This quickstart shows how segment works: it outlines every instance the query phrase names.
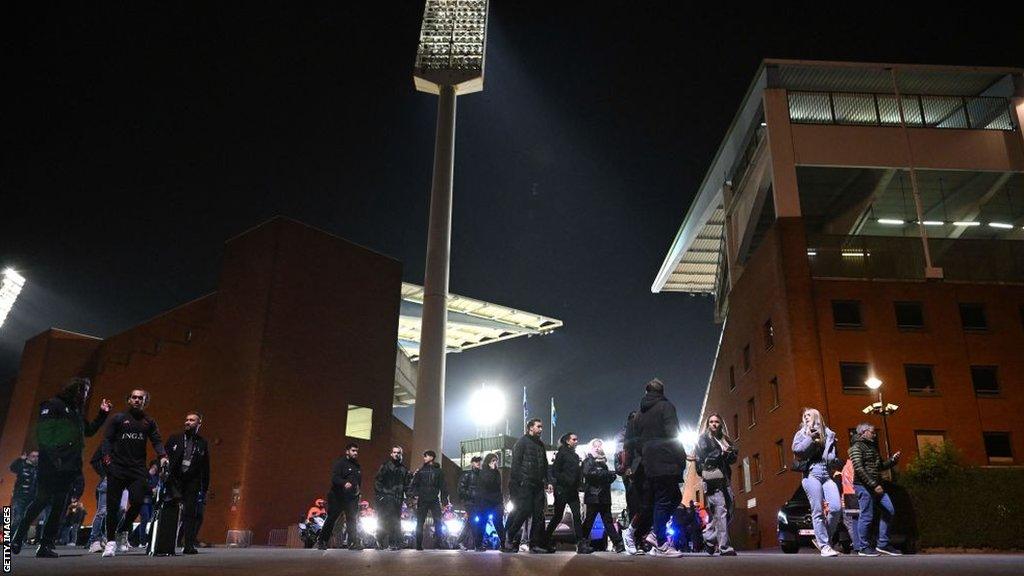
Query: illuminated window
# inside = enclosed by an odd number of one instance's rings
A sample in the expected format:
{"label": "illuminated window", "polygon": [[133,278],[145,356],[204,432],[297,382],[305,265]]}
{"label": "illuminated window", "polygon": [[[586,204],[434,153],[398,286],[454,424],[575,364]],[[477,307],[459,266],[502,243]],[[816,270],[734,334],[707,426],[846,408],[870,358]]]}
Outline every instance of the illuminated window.
{"label": "illuminated window", "polygon": [[345,435],[347,437],[367,440],[371,439],[372,422],[373,412],[372,408],[367,408],[354,405],[348,405],[348,410]]}
{"label": "illuminated window", "polygon": [[747,492],[751,491],[752,487],[751,467],[750,458],[746,456],[742,461],[743,483],[743,490]]}

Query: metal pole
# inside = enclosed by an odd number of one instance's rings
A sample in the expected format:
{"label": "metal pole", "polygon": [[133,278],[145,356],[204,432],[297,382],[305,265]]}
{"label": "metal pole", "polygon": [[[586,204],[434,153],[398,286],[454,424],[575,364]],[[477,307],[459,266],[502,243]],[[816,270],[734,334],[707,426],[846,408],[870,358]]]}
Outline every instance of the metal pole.
{"label": "metal pole", "polygon": [[454,86],[441,86],[439,96],[425,274],[420,353],[417,381],[417,393],[414,415],[413,450],[417,456],[427,449],[442,453],[445,379],[445,354],[451,225],[456,98]]}
{"label": "metal pole", "polygon": [[891,457],[890,439],[887,424],[887,413],[886,406],[882,397],[882,392],[880,387],[878,394],[881,414],[883,421],[883,427],[885,438],[886,458]]}

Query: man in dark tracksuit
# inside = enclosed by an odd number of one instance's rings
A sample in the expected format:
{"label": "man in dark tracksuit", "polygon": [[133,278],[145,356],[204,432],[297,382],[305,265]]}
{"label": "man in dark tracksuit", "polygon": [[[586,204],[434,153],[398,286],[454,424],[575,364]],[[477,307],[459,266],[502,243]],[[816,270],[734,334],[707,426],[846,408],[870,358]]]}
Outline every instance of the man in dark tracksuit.
{"label": "man in dark tracksuit", "polygon": [[[150,491],[146,441],[152,444],[162,467],[167,464],[165,449],[155,421],[143,411],[149,400],[149,392],[136,388],[128,395],[128,410],[117,414],[107,426],[102,446],[103,460],[107,467],[107,515],[106,522],[107,540],[102,557],[112,557],[117,551],[117,537],[120,532],[126,536]],[[129,507],[119,522],[118,517],[122,493],[125,489],[129,491]]]}
{"label": "man in dark tracksuit", "polygon": [[417,525],[416,530],[416,550],[422,550],[423,530],[427,514],[432,515],[434,528],[434,542],[435,548],[440,549],[446,548],[442,534],[443,521],[441,511],[441,503],[449,501],[442,470],[439,465],[435,463],[436,455],[434,451],[428,450],[423,453],[423,465],[414,475],[411,482],[409,492],[416,500]]}
{"label": "man in dark tracksuit", "polygon": [[403,461],[405,457],[401,446],[392,446],[390,458],[381,465],[375,478],[375,498],[378,504],[377,510],[384,539],[379,543],[383,548],[384,544],[392,551],[402,549],[401,510],[406,494],[406,489],[409,482],[409,471]]}
{"label": "man in dark tracksuit", "polygon": [[169,472],[168,487],[173,501],[180,501],[182,506],[180,538],[183,554],[198,554],[195,545],[199,518],[198,507],[204,501],[209,488],[210,472],[209,450],[207,441],[197,433],[203,421],[199,412],[191,412],[186,415],[183,432],[172,434],[165,445],[169,462]]}
{"label": "man in dark tracksuit", "polygon": [[526,434],[517,441],[513,448],[510,475],[509,489],[514,508],[508,519],[507,528],[506,544],[502,551],[510,553],[518,552],[519,540],[519,533],[527,518],[531,519],[530,540],[530,553],[553,553],[554,549],[545,540],[546,532],[544,528],[544,509],[546,505],[545,489],[548,481],[548,465],[545,445],[540,437],[544,427],[539,419],[534,418],[527,423]]}
{"label": "man in dark tracksuit", "polygon": [[20,550],[29,526],[44,508],[50,506],[51,512],[47,518],[36,554],[40,557],[58,557],[53,547],[62,517],[62,511],[67,508],[68,496],[75,482],[82,475],[82,451],[84,447],[84,437],[93,435],[102,427],[110,409],[110,404],[106,399],[102,400],[99,415],[90,423],[85,422],[83,413],[90,389],[90,381],[85,378],[74,378],[62,389],[61,393],[41,404],[37,425],[37,439],[40,457],[38,466],[36,495],[22,517],[11,539],[11,552],[17,554]]}
{"label": "man in dark tracksuit", "polygon": [[588,538],[584,537],[582,529],[582,521],[579,498],[579,490],[581,482],[581,460],[575,450],[578,443],[578,436],[572,432],[562,435],[559,441],[560,445],[550,470],[551,478],[555,496],[553,514],[546,531],[546,540],[550,543],[554,532],[562,520],[566,506],[570,509],[573,525],[573,531],[577,547],[577,553],[588,554],[593,552],[589,545]]}
{"label": "man in dark tracksuit", "polygon": [[357,459],[359,449],[356,444],[351,443],[346,446],[345,454],[334,462],[331,477],[331,487],[328,493],[328,516],[318,538],[317,549],[326,550],[332,535],[334,527],[340,516],[344,514],[345,518],[349,548],[355,550],[362,548],[358,534],[358,506],[361,482],[361,468]]}
{"label": "man in dark tracksuit", "polygon": [[16,527],[20,524],[20,519],[35,498],[39,456],[38,451],[33,451],[27,454],[23,454],[10,464],[10,471],[16,475],[13,491],[11,505],[12,509],[11,526]]}
{"label": "man in dark tracksuit", "polygon": [[466,548],[482,548],[482,540],[473,545],[477,530],[473,529],[474,519],[479,513],[478,499],[477,497],[482,458],[478,456],[472,456],[470,469],[461,473],[458,484],[458,495],[467,512],[466,527],[460,536],[460,544]]}

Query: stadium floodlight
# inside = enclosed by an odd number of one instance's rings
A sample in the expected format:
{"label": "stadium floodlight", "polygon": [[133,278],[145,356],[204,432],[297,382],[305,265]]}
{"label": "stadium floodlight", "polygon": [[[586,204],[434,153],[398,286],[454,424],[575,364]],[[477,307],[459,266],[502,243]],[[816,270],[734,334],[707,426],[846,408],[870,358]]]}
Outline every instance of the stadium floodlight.
{"label": "stadium floodlight", "polygon": [[678,436],[678,440],[681,442],[688,453],[693,453],[699,437],[698,431],[692,428],[686,427],[681,430]]}
{"label": "stadium floodlight", "polygon": [[472,394],[469,404],[472,417],[477,425],[482,427],[494,425],[504,419],[506,406],[505,401],[505,397],[499,389],[484,385]]}
{"label": "stadium floodlight", "polygon": [[413,76],[416,90],[438,95],[438,105],[424,281],[420,350],[418,363],[416,404],[414,410],[413,453],[419,454],[428,449],[439,450],[443,442],[443,430],[446,351],[447,305],[449,274],[456,110],[456,96],[483,90],[483,79],[488,0],[426,0]]}
{"label": "stadium floodlight", "polygon": [[0,328],[5,322],[7,317],[24,286],[25,282],[25,278],[12,268],[5,268],[0,277]]}

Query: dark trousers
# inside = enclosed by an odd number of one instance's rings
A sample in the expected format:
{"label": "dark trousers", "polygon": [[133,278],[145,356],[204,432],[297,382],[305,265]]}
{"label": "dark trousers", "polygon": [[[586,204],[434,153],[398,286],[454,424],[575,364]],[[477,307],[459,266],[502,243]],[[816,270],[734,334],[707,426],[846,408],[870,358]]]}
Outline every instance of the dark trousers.
{"label": "dark trousers", "polygon": [[380,546],[402,547],[403,541],[401,526],[401,501],[391,498],[385,498],[379,501],[377,513],[380,521],[380,528],[382,537],[379,542]]}
{"label": "dark trousers", "polygon": [[634,543],[639,547],[647,534],[651,529],[653,522],[653,493],[649,481],[643,474],[642,469],[633,478],[631,485],[635,502],[634,509],[630,510],[631,518],[630,523]]}
{"label": "dark trousers", "polygon": [[653,512],[653,529],[659,545],[663,544],[666,540],[667,523],[671,520],[673,514],[680,504],[682,497],[679,487],[679,480],[676,475],[652,477],[650,481],[651,491],[650,495]]}
{"label": "dark trousers", "polygon": [[[116,540],[117,533],[128,531],[139,513],[150,490],[147,479],[144,475],[126,477],[116,476],[111,472],[107,479],[106,507],[107,507],[106,525],[107,541]],[[119,522],[119,513],[121,497],[124,490],[128,490],[129,496],[129,507]]]}
{"label": "dark trousers", "polygon": [[427,514],[431,515],[433,519],[434,533],[434,542],[435,548],[443,548],[443,535],[442,531],[443,521],[439,502],[418,502],[416,511],[417,515],[416,536],[416,544],[417,548],[421,548],[423,539],[423,529]]}
{"label": "dark trousers", "polygon": [[358,518],[358,499],[336,494],[333,490],[328,493],[328,514],[317,541],[329,544],[335,525],[341,516],[344,515],[347,535],[347,543],[350,547],[359,543],[358,528],[357,524]]}
{"label": "dark trousers", "polygon": [[196,537],[201,516],[200,507],[198,500],[198,496],[201,489],[201,482],[199,478],[173,478],[174,492],[171,497],[181,502],[181,526],[179,534],[180,544],[184,548],[194,547],[196,543]]}
{"label": "dark trousers", "polygon": [[527,519],[531,519],[530,546],[545,546],[544,509],[546,505],[546,498],[543,486],[519,487],[512,495],[514,509],[508,520],[508,529],[506,540],[511,544],[519,542],[519,533]]}
{"label": "dark trousers", "polygon": [[64,472],[41,466],[38,473],[36,494],[34,499],[27,507],[12,536],[12,542],[20,545],[24,540],[30,526],[41,512],[48,507],[50,508],[39,540],[41,544],[53,545],[69,502],[69,497],[72,486],[80,474],[78,471]]}
{"label": "dark trousers", "polygon": [[466,502],[466,516],[464,526],[458,538],[458,544],[466,548],[472,548],[476,546],[476,542],[480,542],[476,538],[476,529],[473,523],[478,514],[478,510],[479,506],[475,503],[470,502]]}
{"label": "dark trousers", "polygon": [[591,532],[595,523],[597,517],[601,516],[605,536],[611,539],[617,547],[622,545],[622,538],[614,522],[614,519],[611,513],[611,504],[586,504],[586,518],[582,526],[584,538],[589,541]]}
{"label": "dark trousers", "polygon": [[584,539],[584,533],[582,529],[582,517],[578,493],[572,490],[567,490],[556,493],[553,510],[553,515],[547,527],[546,534],[546,541],[550,542],[553,534],[555,530],[561,522],[564,515],[565,509],[568,505],[571,513],[575,538],[577,542]]}
{"label": "dark trousers", "polygon": [[[503,519],[503,507],[501,502],[480,502],[473,515],[474,521],[474,527],[476,538],[476,546],[483,546],[485,541],[487,523],[493,523],[495,531],[498,536],[500,544],[504,547],[505,541],[505,533]],[[479,518],[478,522],[475,518]]]}

